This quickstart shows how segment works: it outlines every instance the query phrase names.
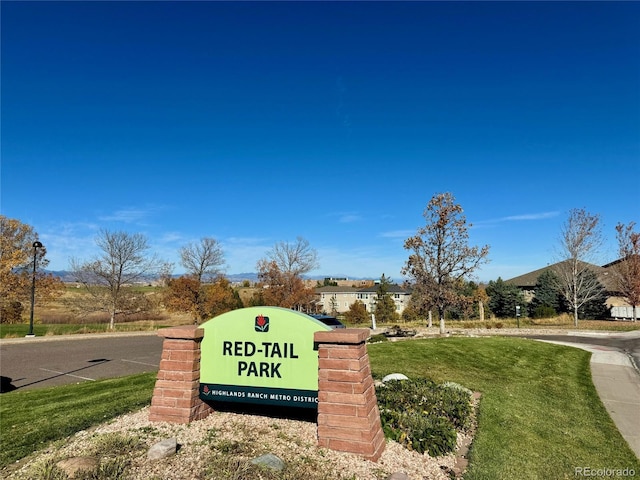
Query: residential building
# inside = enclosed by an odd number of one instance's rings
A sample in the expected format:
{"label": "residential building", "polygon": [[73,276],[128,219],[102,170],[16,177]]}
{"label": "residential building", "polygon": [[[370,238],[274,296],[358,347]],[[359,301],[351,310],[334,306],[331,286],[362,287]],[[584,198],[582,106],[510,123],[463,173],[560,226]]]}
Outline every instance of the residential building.
{"label": "residential building", "polygon": [[[369,312],[374,312],[379,286],[374,285],[364,288],[360,288],[345,286],[330,286],[318,287],[315,289],[317,298],[317,310],[323,312],[340,314],[348,311],[351,305],[357,300],[361,301]],[[387,291],[396,304],[396,313],[401,314],[409,303],[411,292],[395,284],[390,284]]]}
{"label": "residential building", "polygon": [[[628,304],[620,297],[616,287],[612,269],[621,260],[617,260],[603,266],[594,265],[585,262],[581,262],[583,268],[587,268],[595,273],[608,294],[606,303],[607,307],[611,309],[611,316],[614,318],[627,319],[632,318],[632,310]],[[567,261],[563,261],[533,271],[505,281],[505,283],[511,284],[516,286],[522,290],[526,301],[529,302],[535,297],[535,288],[539,276],[547,270],[550,270],[559,276],[563,265]]]}

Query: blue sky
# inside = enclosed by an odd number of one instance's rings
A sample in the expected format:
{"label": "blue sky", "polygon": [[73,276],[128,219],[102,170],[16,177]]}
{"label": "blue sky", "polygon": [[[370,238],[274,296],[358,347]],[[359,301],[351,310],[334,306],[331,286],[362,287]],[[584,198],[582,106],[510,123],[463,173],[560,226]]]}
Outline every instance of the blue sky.
{"label": "blue sky", "polygon": [[423,209],[436,192],[452,192],[471,225],[470,244],[490,246],[490,262],[477,273],[477,280],[507,279],[555,262],[560,229],[571,208],[582,208],[601,217],[606,244],[600,255],[602,264],[616,259],[615,224],[640,220],[640,2],[234,2],[1,2],[1,214],[32,225],[47,248],[51,269],[68,269],[70,257],[85,259],[96,253],[95,238],[99,229],[145,234],[153,252],[173,263],[179,274],[178,248],[206,236],[216,237],[224,249],[228,273],[249,272],[275,243],[305,237],[319,254],[320,268],[311,274],[378,278],[382,273],[397,281],[408,254],[402,242],[424,224]]}

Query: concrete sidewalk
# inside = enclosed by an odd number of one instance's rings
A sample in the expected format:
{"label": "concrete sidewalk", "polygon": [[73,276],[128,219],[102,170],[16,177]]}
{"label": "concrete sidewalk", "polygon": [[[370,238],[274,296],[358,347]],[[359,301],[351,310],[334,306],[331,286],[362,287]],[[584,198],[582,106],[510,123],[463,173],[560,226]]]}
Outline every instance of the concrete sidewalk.
{"label": "concrete sidewalk", "polygon": [[[570,346],[583,349],[592,352],[590,364],[593,382],[604,405],[618,429],[636,455],[640,460],[640,375],[634,366],[629,356],[612,348],[598,345],[591,345],[557,341],[551,341],[541,340],[550,343]],[[638,335],[635,331],[632,335]]]}

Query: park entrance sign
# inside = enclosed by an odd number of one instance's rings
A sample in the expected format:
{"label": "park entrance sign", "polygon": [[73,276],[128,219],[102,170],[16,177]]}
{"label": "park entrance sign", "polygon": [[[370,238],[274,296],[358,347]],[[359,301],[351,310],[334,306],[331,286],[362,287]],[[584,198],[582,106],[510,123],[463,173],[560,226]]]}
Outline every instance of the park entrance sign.
{"label": "park entrance sign", "polygon": [[296,311],[278,307],[251,307],[228,312],[210,320],[200,326],[204,331],[201,349],[200,380],[199,397],[205,401],[251,403],[306,408],[318,408],[318,353],[314,346],[314,332],[332,330],[318,320]]}

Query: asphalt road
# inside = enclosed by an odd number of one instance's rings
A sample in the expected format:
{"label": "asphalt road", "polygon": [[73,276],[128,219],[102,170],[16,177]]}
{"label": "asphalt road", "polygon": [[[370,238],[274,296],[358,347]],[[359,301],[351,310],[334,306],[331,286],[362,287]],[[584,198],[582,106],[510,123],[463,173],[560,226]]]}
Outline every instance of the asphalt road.
{"label": "asphalt road", "polygon": [[2,382],[1,392],[56,386],[65,384],[92,381],[158,370],[162,349],[162,338],[153,332],[143,334],[93,335],[9,339],[0,341],[0,374]]}

